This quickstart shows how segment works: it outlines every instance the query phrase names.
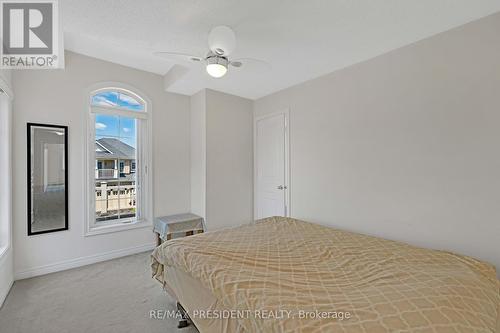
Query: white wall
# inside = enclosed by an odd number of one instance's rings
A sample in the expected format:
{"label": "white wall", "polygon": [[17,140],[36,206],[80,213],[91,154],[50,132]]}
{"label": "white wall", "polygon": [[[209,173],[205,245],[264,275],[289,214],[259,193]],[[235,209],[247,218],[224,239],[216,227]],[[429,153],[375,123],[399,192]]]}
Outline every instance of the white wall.
{"label": "white wall", "polygon": [[251,100],[211,90],[206,90],[206,178],[206,219],[209,230],[217,229],[247,223],[253,221],[253,104]]}
{"label": "white wall", "polygon": [[200,216],[206,218],[206,91],[203,90],[193,95],[190,99],[191,149],[191,212]]}
{"label": "white wall", "polygon": [[5,92],[0,95],[0,178],[2,181],[0,184],[0,276],[0,307],[1,307],[9,291],[14,279],[13,266],[13,255],[11,237],[12,231],[12,219],[11,210],[12,206],[11,195],[11,181],[12,177],[11,154],[12,135],[11,126],[12,113],[10,105],[12,96],[11,81],[11,71],[0,70],[0,86]]}
{"label": "white wall", "polygon": [[253,221],[253,116],[252,101],[247,99],[206,89],[199,92],[191,97],[191,131],[192,135],[191,148],[191,211],[204,217],[208,231],[247,223]]}
{"label": "white wall", "polygon": [[421,246],[458,252],[492,262],[500,270],[500,35],[500,13],[484,19],[422,41],[376,58],[257,100],[254,105],[255,114],[260,115],[290,107],[291,174],[291,210],[292,216],[341,228],[403,241]]}
{"label": "white wall", "polygon": [[[133,69],[73,53],[66,52],[66,70],[15,71],[13,82],[16,98],[14,102],[13,135],[13,165],[14,231],[13,235],[15,272],[17,277],[25,277],[61,268],[151,248],[154,242],[151,228],[138,229],[94,236],[84,237],[84,169],[86,164],[83,159],[86,140],[84,121],[87,111],[85,91],[92,85],[106,81],[122,82],[137,88],[153,101],[153,121],[154,205],[155,216],[184,212],[190,209],[190,146],[189,97],[163,92],[163,78],[157,75]],[[34,122],[69,125],[69,230],[65,231],[28,237],[26,215],[26,122]]]}

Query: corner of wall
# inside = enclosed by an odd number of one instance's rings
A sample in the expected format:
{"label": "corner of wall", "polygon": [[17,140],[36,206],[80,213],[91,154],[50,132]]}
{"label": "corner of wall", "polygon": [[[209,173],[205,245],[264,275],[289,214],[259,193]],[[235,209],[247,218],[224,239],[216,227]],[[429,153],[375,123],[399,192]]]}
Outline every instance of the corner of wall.
{"label": "corner of wall", "polygon": [[190,184],[191,212],[206,218],[205,196],[206,188],[206,88],[190,97],[190,167],[191,171]]}
{"label": "corner of wall", "polygon": [[[13,268],[14,270],[13,259],[12,232],[12,189],[10,181],[4,182],[7,187],[5,192],[10,192],[11,197],[3,201],[1,218],[2,216],[2,221],[8,224],[0,226],[0,231],[7,234],[7,238],[0,237],[1,242],[7,241],[7,248],[0,255],[0,307],[2,306],[11,288],[14,281]],[[10,163],[12,159],[12,114],[11,101],[7,101],[9,97],[11,100],[14,96],[12,86],[11,70],[0,70],[0,88],[7,94],[8,98],[2,99],[2,103],[0,112],[1,125],[6,127],[6,131],[1,131],[6,135],[1,138],[2,144],[7,144],[7,150],[2,149],[2,159],[8,161],[5,167],[1,168],[1,176],[12,180],[12,167]],[[2,192],[5,189],[0,189]]]}

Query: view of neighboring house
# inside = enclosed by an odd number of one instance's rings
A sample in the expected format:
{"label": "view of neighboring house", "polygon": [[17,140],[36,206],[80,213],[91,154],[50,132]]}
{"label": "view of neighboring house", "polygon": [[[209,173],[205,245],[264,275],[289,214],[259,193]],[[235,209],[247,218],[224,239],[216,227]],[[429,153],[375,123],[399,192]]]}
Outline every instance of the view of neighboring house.
{"label": "view of neighboring house", "polygon": [[116,138],[101,138],[96,141],[95,147],[96,161],[95,171],[96,189],[96,221],[104,221],[135,216],[136,200],[135,192],[136,178],[136,150],[131,146]]}

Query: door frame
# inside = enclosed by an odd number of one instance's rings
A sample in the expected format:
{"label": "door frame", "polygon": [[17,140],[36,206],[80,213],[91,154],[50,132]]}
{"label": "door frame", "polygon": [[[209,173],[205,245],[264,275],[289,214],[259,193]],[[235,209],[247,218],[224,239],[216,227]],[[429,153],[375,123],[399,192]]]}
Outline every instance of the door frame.
{"label": "door frame", "polygon": [[285,161],[284,180],[286,188],[285,191],[285,217],[291,217],[291,207],[290,203],[291,193],[291,179],[290,156],[290,109],[287,107],[277,111],[257,116],[254,113],[253,134],[254,165],[254,219],[257,219],[258,192],[257,169],[258,164],[257,143],[257,122],[264,119],[279,115],[283,115],[285,120],[285,155],[284,157]]}

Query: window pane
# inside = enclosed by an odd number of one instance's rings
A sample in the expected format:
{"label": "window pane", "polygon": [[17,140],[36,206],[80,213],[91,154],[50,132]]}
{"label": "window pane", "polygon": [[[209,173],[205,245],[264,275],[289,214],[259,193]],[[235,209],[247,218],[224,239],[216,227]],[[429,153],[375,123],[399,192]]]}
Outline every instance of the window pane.
{"label": "window pane", "polygon": [[116,135],[110,135],[114,132],[109,131],[98,134],[96,129],[96,163],[95,177],[96,223],[119,223],[121,219],[127,219],[136,217],[136,174],[138,163],[136,156],[137,139],[136,136],[137,120],[133,118],[120,116],[105,116],[96,114],[96,124],[98,119],[106,123],[105,124],[117,129]]}
{"label": "window pane", "polygon": [[96,136],[102,137],[103,136],[111,136],[118,137],[120,134],[119,126],[120,128],[120,120],[118,116],[113,116],[107,115],[97,114],[95,118],[95,130]]}
{"label": "window pane", "polygon": [[135,138],[136,136],[136,124],[137,120],[132,118],[123,117],[119,117],[119,126],[120,136],[123,138]]}
{"label": "window pane", "polygon": [[97,161],[97,168],[95,173],[95,177],[96,181],[109,181],[114,179],[118,179],[118,172],[115,165],[115,161],[109,158],[105,158]]}
{"label": "window pane", "polygon": [[92,105],[95,106],[106,106],[110,107],[118,105],[119,95],[117,92],[109,91],[108,92],[104,92],[97,94],[92,97]]}
{"label": "window pane", "polygon": [[140,101],[133,97],[123,93],[119,93],[118,105],[123,108],[125,108],[136,111],[143,111],[144,109],[144,105]]}
{"label": "window pane", "polygon": [[122,92],[110,91],[106,91],[97,94],[93,96],[91,104],[94,106],[109,107],[117,107],[127,109],[133,111],[144,111],[144,105],[142,101],[132,96]]}
{"label": "window pane", "polygon": [[136,217],[136,200],[135,196],[132,191],[129,191],[130,186],[123,186],[119,193],[120,197],[120,217],[123,218],[129,218]]}
{"label": "window pane", "polygon": [[119,204],[118,199],[109,199],[107,200],[96,200],[96,222],[104,222],[114,220],[118,220],[119,216]]}

